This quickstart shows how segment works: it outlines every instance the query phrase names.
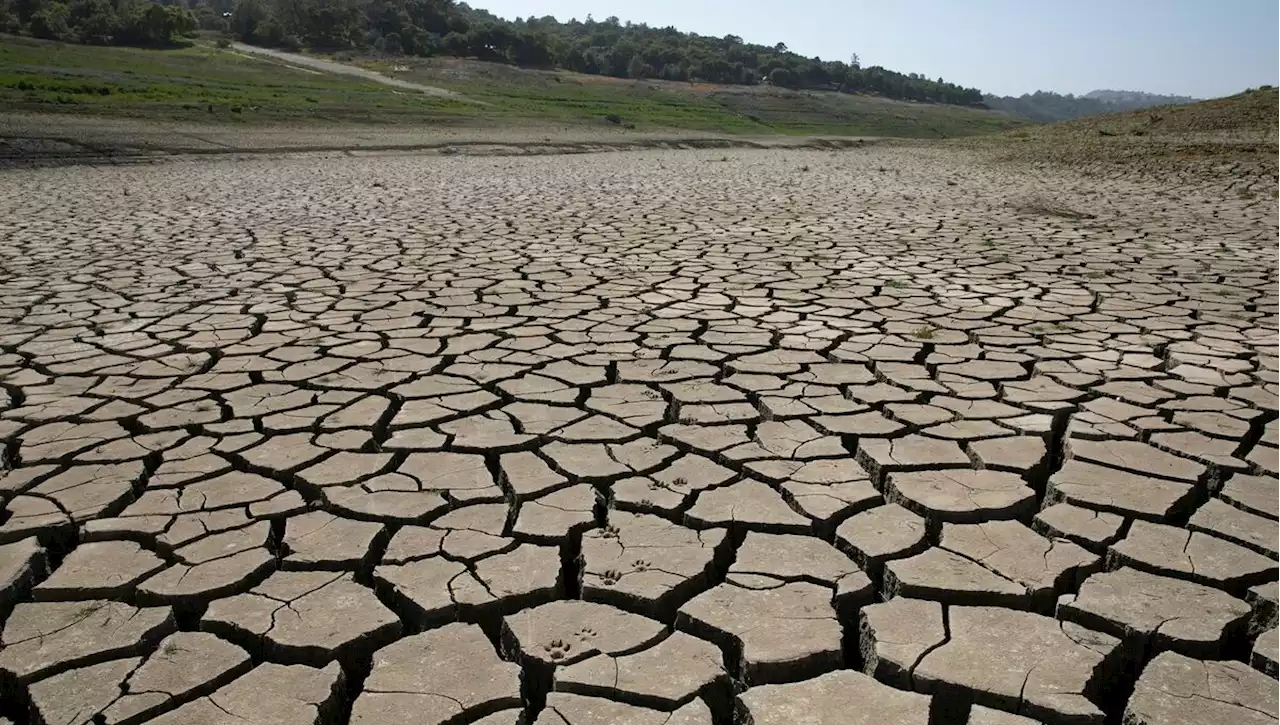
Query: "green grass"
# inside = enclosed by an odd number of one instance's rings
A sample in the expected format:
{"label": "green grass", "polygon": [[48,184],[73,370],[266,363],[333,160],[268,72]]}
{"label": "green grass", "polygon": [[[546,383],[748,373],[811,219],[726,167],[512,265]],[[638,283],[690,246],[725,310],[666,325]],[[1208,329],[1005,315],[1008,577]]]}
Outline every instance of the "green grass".
{"label": "green grass", "polygon": [[360,64],[406,80],[446,88],[487,104],[486,111],[506,118],[542,118],[564,122],[584,120],[603,121],[610,114],[639,128],[664,127],[742,134],[787,135],[882,136],[929,138],[994,133],[1026,125],[1024,121],[988,111],[951,106],[909,103],[835,92],[793,91],[766,86],[746,87],[650,80],[628,80],[558,71],[540,71],[452,58],[371,60]]}
{"label": "green grass", "polygon": [[8,111],[31,111],[209,121],[338,120],[374,122],[418,121],[449,110],[457,101],[394,92],[390,87],[335,75],[310,73],[225,50],[199,46],[162,50],[71,45],[3,35],[0,39],[0,99]]}
{"label": "green grass", "polygon": [[557,71],[527,70],[496,64],[446,58],[381,60],[370,59],[360,64],[402,79],[453,90],[463,98],[442,98],[386,86],[358,78],[314,72],[201,44],[170,50],[77,46],[3,35],[0,39],[0,99],[8,110],[243,123],[330,121],[442,125],[601,126],[651,131],[682,130],[741,135],[822,135],[932,138],[988,133],[1019,127],[1023,122],[993,112],[949,106],[909,103],[830,92],[796,92],[766,87],[746,88],[660,81],[631,81]]}

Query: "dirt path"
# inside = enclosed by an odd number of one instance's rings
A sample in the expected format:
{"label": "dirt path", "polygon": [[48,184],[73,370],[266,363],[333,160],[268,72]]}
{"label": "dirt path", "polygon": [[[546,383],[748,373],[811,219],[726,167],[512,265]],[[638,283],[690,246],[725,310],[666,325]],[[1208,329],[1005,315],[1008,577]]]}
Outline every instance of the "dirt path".
{"label": "dirt path", "polygon": [[237,51],[266,57],[303,68],[356,77],[394,87],[417,91],[439,97],[463,99],[460,95],[447,89],[406,81],[391,77],[360,67],[305,55],[272,49],[258,47],[236,42],[231,45]]}

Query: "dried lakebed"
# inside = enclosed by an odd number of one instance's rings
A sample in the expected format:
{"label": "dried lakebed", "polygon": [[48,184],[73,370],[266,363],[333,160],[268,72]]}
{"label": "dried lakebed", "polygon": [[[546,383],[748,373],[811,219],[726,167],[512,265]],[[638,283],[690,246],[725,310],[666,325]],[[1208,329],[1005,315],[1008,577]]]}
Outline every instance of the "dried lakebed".
{"label": "dried lakebed", "polygon": [[937,149],[878,148],[855,151],[658,152],[541,158],[274,158],[11,171],[0,178],[0,723],[42,724],[631,725],[1273,723],[1277,720],[1277,283],[1274,196],[1240,192],[1231,175],[1170,177],[1160,185],[1103,168],[1036,172]]}

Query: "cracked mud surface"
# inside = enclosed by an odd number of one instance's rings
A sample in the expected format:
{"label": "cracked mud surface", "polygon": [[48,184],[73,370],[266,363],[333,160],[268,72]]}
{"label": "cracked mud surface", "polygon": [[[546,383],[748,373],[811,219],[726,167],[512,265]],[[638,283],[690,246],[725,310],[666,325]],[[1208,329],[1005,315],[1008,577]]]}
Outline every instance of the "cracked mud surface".
{"label": "cracked mud surface", "polygon": [[[287,724],[594,725],[1276,723],[1277,712],[1277,285],[1274,196],[1242,195],[1230,173],[1172,175],[1162,185],[1109,167],[1071,171],[990,165],[965,151],[885,147],[854,151],[661,152],[537,158],[425,157],[256,159],[5,172],[0,181],[0,721],[18,725]],[[1092,218],[1029,212],[1025,200],[1047,196]]]}

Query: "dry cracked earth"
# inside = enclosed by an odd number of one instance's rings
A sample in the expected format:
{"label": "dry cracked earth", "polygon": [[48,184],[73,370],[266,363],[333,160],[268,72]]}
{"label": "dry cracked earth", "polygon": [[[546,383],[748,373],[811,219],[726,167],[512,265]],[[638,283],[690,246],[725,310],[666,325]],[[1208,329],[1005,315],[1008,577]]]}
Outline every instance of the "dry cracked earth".
{"label": "dry cracked earth", "polygon": [[1277,722],[1277,292],[1275,195],[1246,193],[1231,176],[1170,176],[1158,184],[1108,169],[1038,172],[937,149],[876,148],[853,152],[652,152],[516,159],[454,157],[270,158],[12,171],[0,176],[0,721],[18,725],[395,725],[776,725],[1257,724]]}

